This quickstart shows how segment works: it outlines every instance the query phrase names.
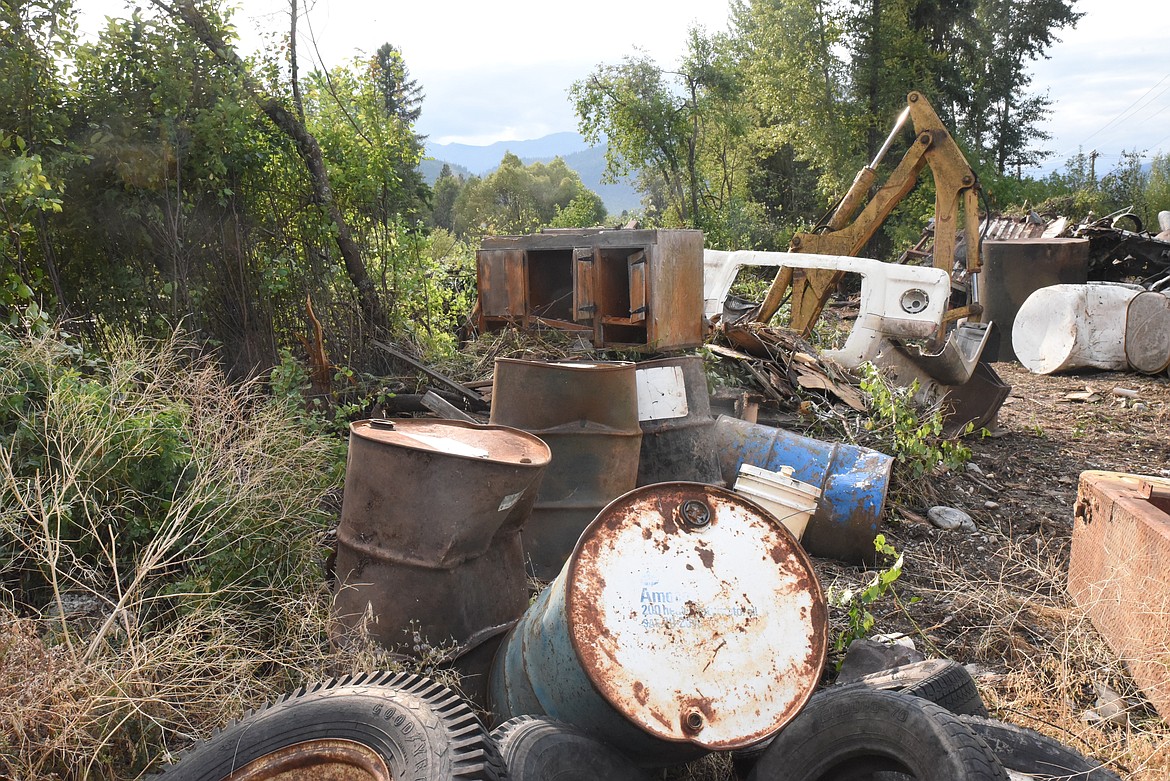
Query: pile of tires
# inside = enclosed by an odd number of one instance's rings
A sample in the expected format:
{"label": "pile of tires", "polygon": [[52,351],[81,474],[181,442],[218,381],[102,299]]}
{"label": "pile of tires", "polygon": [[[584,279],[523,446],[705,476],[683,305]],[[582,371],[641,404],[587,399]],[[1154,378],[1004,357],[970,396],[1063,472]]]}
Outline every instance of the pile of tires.
{"label": "pile of tires", "polygon": [[864,676],[856,682],[830,687],[815,694],[805,709],[776,736],[750,751],[738,752],[734,762],[738,773],[749,781],[903,781],[907,779],[947,779],[965,781],[1121,781],[1116,774],[1057,741],[1036,732],[990,719],[971,674],[961,665],[949,660],[928,660]]}
{"label": "pile of tires", "polygon": [[[370,673],[305,687],[239,720],[198,745],[161,774],[168,781],[292,781],[341,778],[374,781],[504,781],[648,781],[649,776],[636,762],[577,726],[544,717],[520,716],[506,721],[489,734],[467,703],[451,690],[427,678],[410,674]],[[990,719],[969,672],[955,662],[932,660],[891,669],[819,691],[797,717],[770,740],[732,756],[737,774],[748,781],[896,781],[938,779],[953,781],[1120,781],[1116,774],[1059,742],[1035,732]]]}

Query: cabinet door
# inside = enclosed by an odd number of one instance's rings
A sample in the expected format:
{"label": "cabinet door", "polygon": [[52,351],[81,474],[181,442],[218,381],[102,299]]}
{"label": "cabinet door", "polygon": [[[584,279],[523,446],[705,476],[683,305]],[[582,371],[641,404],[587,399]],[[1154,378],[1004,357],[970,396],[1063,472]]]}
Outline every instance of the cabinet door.
{"label": "cabinet door", "polygon": [[573,316],[575,321],[590,321],[595,317],[597,309],[595,294],[595,266],[594,252],[592,248],[575,248],[574,253],[573,268]]}
{"label": "cabinet door", "polygon": [[527,280],[525,251],[506,248],[506,250],[480,250],[477,255],[478,292],[483,317],[523,318],[527,312]]}
{"label": "cabinet door", "polygon": [[638,251],[627,257],[628,268],[630,311],[630,323],[636,323],[646,320],[647,308],[647,261],[645,251]]}

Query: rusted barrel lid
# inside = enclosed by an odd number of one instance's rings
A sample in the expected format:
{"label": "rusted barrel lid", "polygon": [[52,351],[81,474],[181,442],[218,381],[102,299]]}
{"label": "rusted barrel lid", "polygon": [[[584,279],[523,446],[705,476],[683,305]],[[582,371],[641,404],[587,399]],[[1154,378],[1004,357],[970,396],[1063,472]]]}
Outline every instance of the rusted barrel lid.
{"label": "rusted barrel lid", "polygon": [[417,418],[419,419],[367,420],[353,422],[350,427],[351,434],[369,441],[389,446],[436,453],[444,456],[541,467],[547,466],[551,459],[551,453],[546,443],[532,434],[505,426],[472,424],[460,421]]}
{"label": "rusted barrel lid", "polygon": [[702,484],[676,482],[645,486],[620,497],[606,507],[583,534],[569,563],[566,603],[571,641],[584,670],[603,697],[618,711],[650,734],[670,741],[686,741],[715,751],[752,745],[780,728],[798,713],[817,686],[825,660],[828,624],[825,600],[811,563],[793,537],[755,504],[727,490]]}
{"label": "rusted barrel lid", "polygon": [[1124,347],[1126,358],[1132,369],[1147,374],[1160,374],[1170,366],[1170,297],[1161,292],[1146,291],[1138,294],[1129,303],[1126,316]]}

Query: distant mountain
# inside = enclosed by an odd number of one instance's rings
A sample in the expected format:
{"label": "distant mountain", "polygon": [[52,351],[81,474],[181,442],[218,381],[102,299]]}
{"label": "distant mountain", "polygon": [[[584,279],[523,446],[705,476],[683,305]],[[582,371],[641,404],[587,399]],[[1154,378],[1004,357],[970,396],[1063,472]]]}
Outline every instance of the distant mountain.
{"label": "distant mountain", "polygon": [[473,175],[469,169],[461,165],[449,161],[427,158],[422,161],[419,166],[419,170],[428,184],[433,185],[441,173],[444,165],[449,165],[453,175],[468,178]]}
{"label": "distant mountain", "polygon": [[449,144],[427,144],[427,155],[436,159],[458,164],[468,169],[477,176],[485,175],[497,167],[506,152],[511,152],[520,158],[547,161],[557,156],[566,157],[570,154],[588,149],[588,145],[580,134],[573,132],[559,132],[537,139],[518,141],[504,141],[485,146],[475,146],[455,143]]}
{"label": "distant mountain", "polygon": [[496,169],[506,152],[514,153],[527,165],[537,162],[549,162],[556,157],[561,157],[569,168],[577,172],[585,186],[600,196],[611,216],[616,217],[624,212],[640,209],[641,196],[635,189],[632,178],[613,184],[602,184],[601,178],[605,168],[606,144],[590,147],[579,133],[561,132],[531,140],[499,142],[486,146],[476,146],[461,144],[428,144],[426,150],[428,158],[419,167],[428,183],[433,184],[445,163],[450,164],[454,175],[484,176]]}
{"label": "distant mountain", "polygon": [[584,185],[601,197],[610,215],[614,217],[620,216],[623,211],[633,212],[641,208],[642,195],[635,187],[634,178],[626,177],[616,183],[602,183],[601,179],[605,169],[606,144],[562,156],[567,166],[578,173]]}

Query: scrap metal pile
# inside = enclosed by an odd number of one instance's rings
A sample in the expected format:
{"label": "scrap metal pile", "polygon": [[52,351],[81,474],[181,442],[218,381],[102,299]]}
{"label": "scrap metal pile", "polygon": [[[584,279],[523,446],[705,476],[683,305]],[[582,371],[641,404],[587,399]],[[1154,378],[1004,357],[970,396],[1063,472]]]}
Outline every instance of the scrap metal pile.
{"label": "scrap metal pile", "polygon": [[[828,610],[812,557],[871,564],[893,464],[890,455],[844,443],[826,442],[712,410],[700,344],[705,329],[696,291],[674,287],[705,262],[692,237],[662,232],[576,232],[488,250],[481,267],[518,287],[495,287],[481,310],[486,323],[566,330],[606,348],[623,338],[644,351],[672,341],[666,357],[640,361],[496,359],[488,423],[429,416],[370,419],[352,424],[336,560],[331,642],[339,646],[374,643],[414,664],[458,670],[462,695],[419,675],[370,673],[305,688],[214,736],[163,774],[174,779],[355,777],[377,779],[635,779],[718,752],[730,753],[739,778],[804,781],[890,773],[922,779],[1007,781],[1009,772],[1117,778],[1056,741],[990,719],[964,667],[942,659],[856,674],[849,683],[824,684],[829,642]],[[765,386],[822,389],[851,406],[861,399],[833,358],[850,367],[893,351],[901,363],[928,377],[970,380],[987,334],[954,336],[939,353],[926,353],[902,340],[937,333],[949,286],[946,273],[849,258],[798,257],[863,274],[860,314],[842,350],[818,354],[790,332],[759,327],[724,328],[731,345],[710,349],[759,373]],[[721,307],[730,277],[741,264],[774,256],[707,253],[704,296]]]}
{"label": "scrap metal pile", "polygon": [[1017,358],[1031,372],[1043,374],[1087,369],[1128,370],[1154,375],[1170,370],[1170,212],[1160,213],[1162,231],[1156,235],[1142,231],[1141,221],[1128,209],[1099,219],[1091,216],[1077,225],[1061,218],[1048,222],[1036,215],[1021,223],[1000,219],[989,226],[989,236],[1011,236],[984,243],[989,265],[980,280],[989,309],[1004,335],[999,359]]}

